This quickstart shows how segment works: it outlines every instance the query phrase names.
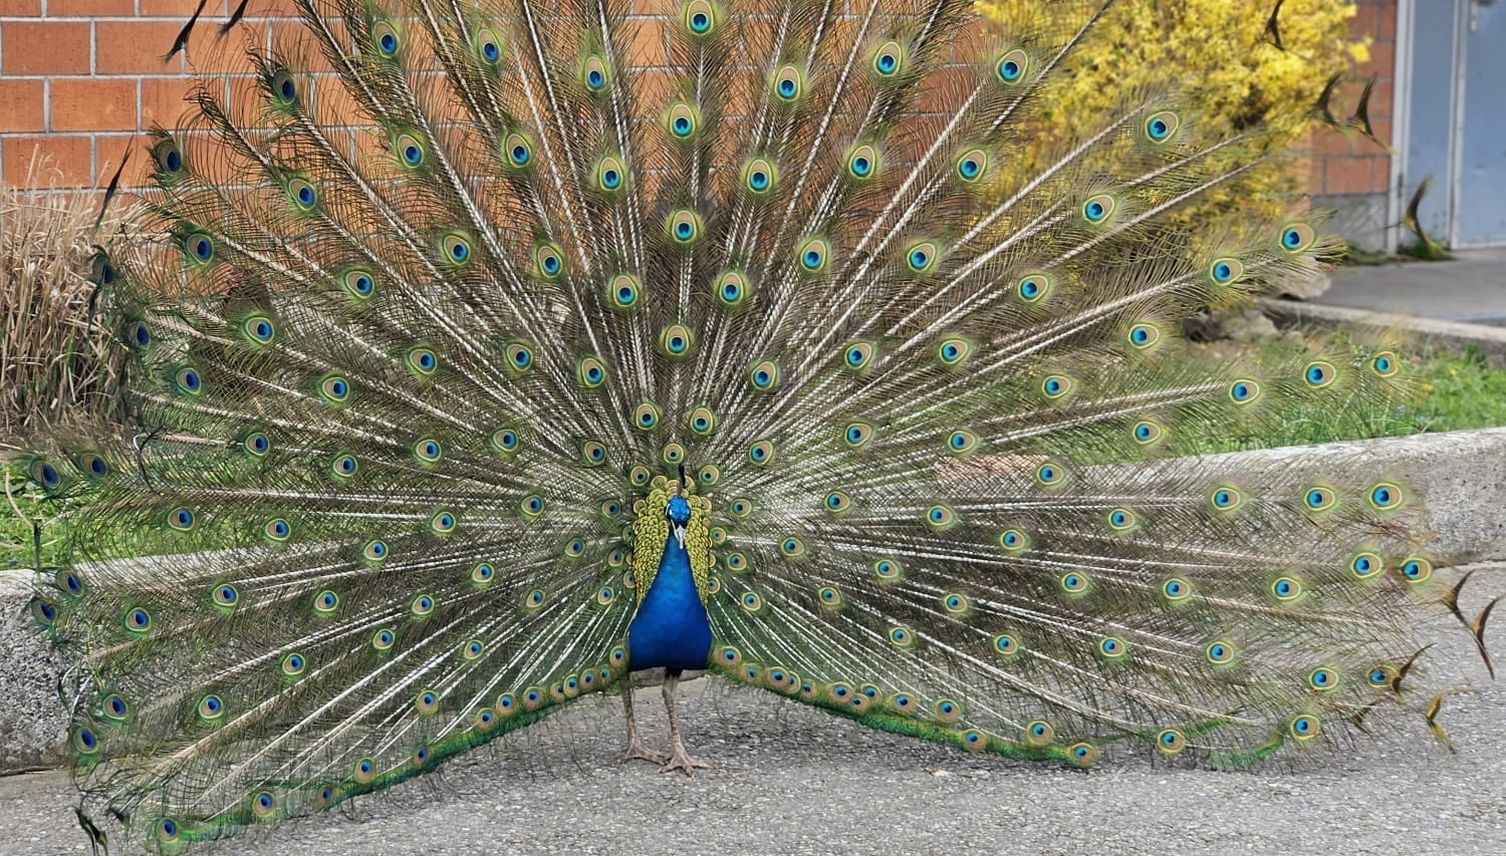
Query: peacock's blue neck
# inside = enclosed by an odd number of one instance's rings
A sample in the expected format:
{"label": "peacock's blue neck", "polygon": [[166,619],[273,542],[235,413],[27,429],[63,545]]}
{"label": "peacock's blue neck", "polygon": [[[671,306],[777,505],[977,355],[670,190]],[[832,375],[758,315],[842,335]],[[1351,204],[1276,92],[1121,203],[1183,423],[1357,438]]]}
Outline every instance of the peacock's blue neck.
{"label": "peacock's blue neck", "polygon": [[630,668],[636,670],[660,667],[675,669],[705,669],[711,645],[712,637],[705,609],[695,585],[688,552],[670,532],[657,572],[632,621],[628,632]]}

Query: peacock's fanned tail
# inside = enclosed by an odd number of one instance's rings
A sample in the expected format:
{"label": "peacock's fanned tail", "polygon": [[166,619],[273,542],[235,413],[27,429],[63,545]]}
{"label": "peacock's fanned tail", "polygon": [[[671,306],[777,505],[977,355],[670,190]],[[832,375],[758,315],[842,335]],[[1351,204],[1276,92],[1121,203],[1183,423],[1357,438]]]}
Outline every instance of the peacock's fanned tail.
{"label": "peacock's fanned tail", "polygon": [[[1239,764],[1337,742],[1395,712],[1410,656],[1408,605],[1430,594],[1431,565],[1408,526],[1417,491],[1354,465],[1320,479],[1289,472],[1243,473],[1221,458],[1184,458],[1221,434],[1256,435],[1300,413],[1367,406],[1406,390],[1400,358],[1380,344],[1251,352],[1228,360],[1190,352],[1179,332],[1190,311],[1237,303],[1264,282],[1313,273],[1336,246],[1305,221],[1192,220],[1185,206],[1231,187],[1273,145],[1257,128],[1210,140],[1172,93],[1125,91],[1115,120],[1056,139],[1042,136],[1055,79],[1092,72],[1073,51],[1102,13],[1097,4],[1053,3],[998,38],[961,37],[971,8],[961,0],[679,2],[661,22],[629,19],[625,0],[299,2],[306,28],[251,51],[255,77],[204,81],[192,117],[155,137],[157,256],[120,269],[111,297],[131,360],[129,443],[34,462],[43,489],[94,498],[68,514],[74,557],[41,587],[35,614],[83,664],[70,738],[89,817],[161,849],[320,809],[417,774],[618,680],[629,665],[634,505],[683,464],[710,505],[707,598],[716,671],[877,727],[1006,755],[1088,764],[1113,747],[1135,742],[1210,764]],[[665,38],[670,66],[641,69],[633,45]]]}

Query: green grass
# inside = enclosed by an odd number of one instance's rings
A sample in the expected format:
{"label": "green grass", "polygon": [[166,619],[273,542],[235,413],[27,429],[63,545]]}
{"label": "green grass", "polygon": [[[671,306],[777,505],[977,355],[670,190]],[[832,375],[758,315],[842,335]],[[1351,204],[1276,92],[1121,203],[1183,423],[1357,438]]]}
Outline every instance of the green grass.
{"label": "green grass", "polygon": [[[1298,445],[1506,425],[1506,370],[1490,367],[1484,357],[1471,351],[1460,354],[1442,354],[1429,357],[1417,366],[1417,377],[1422,393],[1415,403],[1368,408],[1348,408],[1338,411],[1316,407],[1293,414],[1278,432],[1257,435],[1212,437],[1198,451],[1219,452]],[[16,466],[0,463],[0,476],[9,475],[10,496],[0,496],[0,571],[33,567],[36,555],[31,520],[46,520],[57,511],[49,509]],[[59,526],[44,524],[41,554],[43,565],[53,564],[60,554]],[[150,553],[149,542],[132,545]]]}

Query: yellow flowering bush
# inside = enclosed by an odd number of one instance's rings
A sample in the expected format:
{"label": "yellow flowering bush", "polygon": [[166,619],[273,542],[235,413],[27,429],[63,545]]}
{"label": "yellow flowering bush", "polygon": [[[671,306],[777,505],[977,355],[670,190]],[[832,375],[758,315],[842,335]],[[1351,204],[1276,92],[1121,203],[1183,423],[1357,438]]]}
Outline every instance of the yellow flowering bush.
{"label": "yellow flowering bush", "polygon": [[[1368,44],[1350,40],[1346,21],[1356,14],[1355,4],[1341,0],[1284,0],[1278,20],[1284,51],[1265,32],[1275,0],[1123,0],[1111,7],[1081,45],[1061,84],[1052,89],[1043,120],[1066,131],[1101,125],[1117,109],[1125,93],[1140,87],[1170,91],[1178,104],[1196,106],[1190,119],[1216,138],[1260,123],[1273,132],[1272,142],[1288,145],[1308,128],[1312,108],[1330,77],[1368,59]],[[1188,216],[1228,211],[1236,206],[1243,213],[1273,215],[1290,205],[1291,195],[1305,188],[1290,163],[1273,160],[1212,195]],[[1002,34],[1040,8],[1041,0],[976,0],[987,28]],[[1020,163],[1023,170],[1036,164]]]}

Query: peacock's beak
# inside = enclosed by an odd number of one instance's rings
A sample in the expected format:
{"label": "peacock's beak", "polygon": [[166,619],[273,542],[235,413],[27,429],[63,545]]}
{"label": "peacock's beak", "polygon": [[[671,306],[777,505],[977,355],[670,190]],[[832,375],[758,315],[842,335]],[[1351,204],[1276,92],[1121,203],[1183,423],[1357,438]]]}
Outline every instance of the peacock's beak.
{"label": "peacock's beak", "polygon": [[685,548],[686,531],[684,524],[673,523],[673,532],[678,544],[681,549]]}

